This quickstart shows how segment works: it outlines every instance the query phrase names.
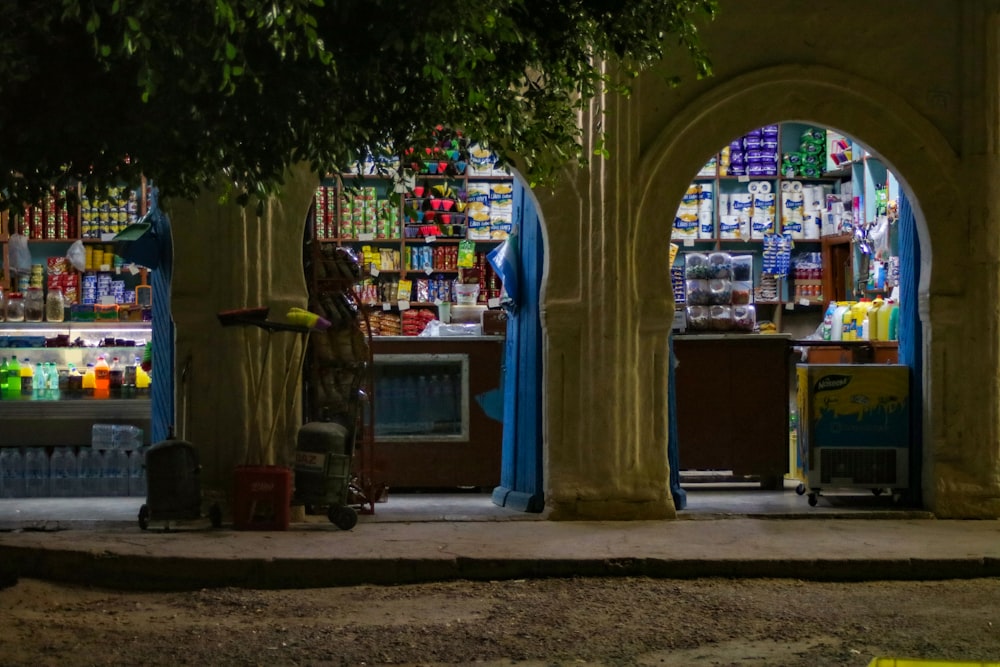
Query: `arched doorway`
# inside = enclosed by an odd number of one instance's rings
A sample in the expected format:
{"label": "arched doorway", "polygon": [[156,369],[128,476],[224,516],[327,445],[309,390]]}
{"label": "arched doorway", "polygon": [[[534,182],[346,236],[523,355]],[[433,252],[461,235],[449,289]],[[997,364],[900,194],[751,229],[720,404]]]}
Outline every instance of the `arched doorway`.
{"label": "arched doorway", "polygon": [[[674,212],[689,182],[685,179],[697,172],[715,148],[754,127],[781,120],[794,119],[837,129],[880,151],[882,157],[898,176],[907,200],[913,205],[920,248],[920,303],[926,305],[931,283],[931,251],[933,236],[945,233],[943,223],[955,214],[946,203],[957,196],[955,156],[935,128],[900,99],[866,81],[827,68],[787,66],[756,71],[716,87],[676,114],[646,151],[640,169],[644,186],[639,196],[634,264],[645,267],[647,279],[638,282],[639,300],[659,303],[656,287],[670,282],[662,247],[648,241],[664,235],[664,211]],[[933,402],[936,389],[930,372],[924,374],[920,399],[925,405]],[[920,313],[925,345],[930,345],[930,311],[924,306]],[[643,316],[665,318],[674,316],[671,307],[658,314],[651,308],[642,308]],[[924,448],[924,479],[934,475],[928,448]],[[923,493],[932,505],[926,480]],[[640,329],[656,330],[650,323]],[[936,221],[932,228],[926,223],[929,219]]]}

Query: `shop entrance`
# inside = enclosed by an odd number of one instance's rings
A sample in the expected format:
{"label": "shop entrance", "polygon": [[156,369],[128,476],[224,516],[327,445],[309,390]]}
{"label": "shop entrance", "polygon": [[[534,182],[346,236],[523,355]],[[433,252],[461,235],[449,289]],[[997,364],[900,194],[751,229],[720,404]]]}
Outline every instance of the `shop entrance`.
{"label": "shop entrance", "polygon": [[[919,446],[911,446],[910,421],[918,425],[920,400],[908,400],[907,368],[919,375],[919,360],[902,368],[875,368],[871,365],[899,365],[899,312],[906,291],[903,281],[913,282],[919,269],[907,241],[915,236],[899,231],[915,223],[897,179],[882,159],[861,143],[828,128],[787,121],[755,129],[721,147],[695,176],[675,214],[671,236],[672,280],[677,307],[673,348],[679,361],[674,386],[677,396],[675,444],[683,492],[711,484],[742,483],[778,492],[788,485],[817,505],[823,482],[842,491],[869,492],[908,507],[919,502],[919,487],[909,482],[919,479]],[[836,419],[847,408],[829,403],[818,409],[808,401],[810,379],[819,373],[896,375],[904,384],[893,391],[901,396],[871,396],[855,381],[851,403],[871,400],[871,408],[849,409],[851,422],[871,419],[878,435],[847,432],[817,448],[814,435],[822,419]],[[823,463],[838,468],[834,474],[820,469]],[[901,327],[912,338],[916,327]],[[881,405],[891,399],[894,413]]]}

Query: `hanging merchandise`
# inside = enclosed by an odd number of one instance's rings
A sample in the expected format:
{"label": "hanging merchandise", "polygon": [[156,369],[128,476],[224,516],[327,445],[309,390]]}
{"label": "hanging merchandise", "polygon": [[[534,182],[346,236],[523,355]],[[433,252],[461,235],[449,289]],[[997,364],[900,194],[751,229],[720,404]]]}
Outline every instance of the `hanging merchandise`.
{"label": "hanging merchandise", "polygon": [[519,244],[516,226],[506,240],[487,254],[487,259],[500,279],[502,286],[501,303],[512,308],[516,307],[519,301],[520,266],[519,261]]}
{"label": "hanging merchandise", "polygon": [[117,244],[116,253],[126,261],[152,269],[158,268],[162,260],[168,263],[172,261],[172,249],[169,231],[169,223],[165,214],[158,206],[158,188],[151,187],[149,193],[150,207],[146,214],[137,222],[129,225],[112,239]]}

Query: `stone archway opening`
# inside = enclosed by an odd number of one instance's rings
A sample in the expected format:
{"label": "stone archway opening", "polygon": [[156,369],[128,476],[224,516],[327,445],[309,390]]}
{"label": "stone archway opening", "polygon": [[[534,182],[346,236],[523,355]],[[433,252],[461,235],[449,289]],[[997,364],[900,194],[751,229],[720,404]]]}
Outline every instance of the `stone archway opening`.
{"label": "stone archway opening", "polygon": [[[674,318],[673,302],[666,303],[655,286],[668,285],[671,279],[664,260],[666,241],[658,245],[647,242],[654,238],[664,239],[667,227],[665,219],[674,213],[691,179],[720,146],[750,130],[770,123],[793,120],[834,129],[872,148],[899,179],[900,186],[913,206],[921,254],[919,300],[924,359],[934,359],[930,302],[931,286],[944,278],[931,272],[932,249],[951,223],[960,226],[952,205],[960,190],[956,181],[960,176],[955,155],[938,131],[904,102],[871,83],[841,72],[818,67],[786,66],[757,71],[714,86],[688,106],[662,110],[663,121],[656,139],[645,146],[639,169],[644,187],[637,192],[637,230],[633,248],[635,265],[644,267],[642,279],[632,276],[645,323],[640,330],[653,332],[640,340],[640,349],[655,349],[656,339]],[[934,368],[926,368],[917,399],[924,405],[924,444],[939,413],[932,409],[941,389],[934,381]],[[926,507],[934,508],[935,469],[931,448],[924,446],[922,491]]]}

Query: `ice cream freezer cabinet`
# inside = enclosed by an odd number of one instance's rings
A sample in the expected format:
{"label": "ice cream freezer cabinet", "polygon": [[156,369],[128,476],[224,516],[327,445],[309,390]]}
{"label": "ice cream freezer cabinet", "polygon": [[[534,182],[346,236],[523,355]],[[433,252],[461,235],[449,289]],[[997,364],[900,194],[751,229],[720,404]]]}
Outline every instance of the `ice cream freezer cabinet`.
{"label": "ice cream freezer cabinet", "polygon": [[817,497],[823,488],[865,488],[877,494],[890,489],[897,499],[908,486],[908,471],[911,447],[910,426],[909,367],[896,364],[835,364],[831,365],[797,364],[797,399],[800,422],[799,446],[805,465],[810,505],[815,505]]}

